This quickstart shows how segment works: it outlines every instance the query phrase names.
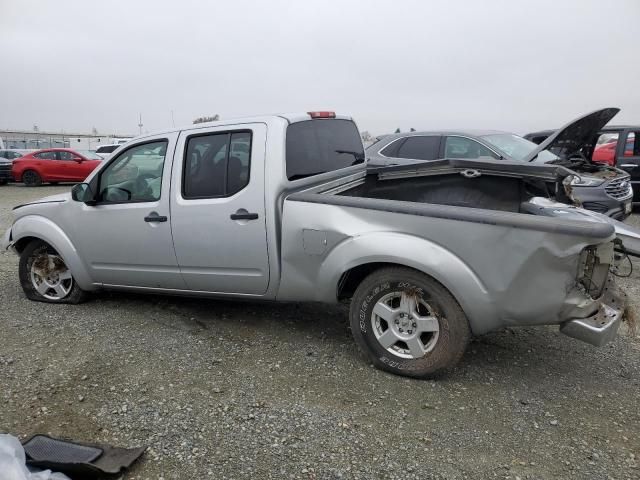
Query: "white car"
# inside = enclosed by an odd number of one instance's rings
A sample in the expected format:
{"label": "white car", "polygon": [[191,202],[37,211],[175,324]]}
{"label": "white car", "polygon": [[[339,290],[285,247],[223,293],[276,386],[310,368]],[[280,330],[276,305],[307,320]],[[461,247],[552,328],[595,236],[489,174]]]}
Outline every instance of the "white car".
{"label": "white car", "polygon": [[100,145],[96,148],[95,153],[104,159],[108,158],[111,154],[115,150],[123,144],[106,144],[104,145]]}

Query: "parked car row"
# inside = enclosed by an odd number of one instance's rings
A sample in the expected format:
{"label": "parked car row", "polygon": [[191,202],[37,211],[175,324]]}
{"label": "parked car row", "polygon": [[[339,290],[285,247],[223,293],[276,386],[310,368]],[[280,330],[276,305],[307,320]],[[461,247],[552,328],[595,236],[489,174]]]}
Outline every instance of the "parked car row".
{"label": "parked car row", "polygon": [[6,149],[0,150],[0,186],[12,181],[21,182],[28,186],[38,186],[44,183],[56,184],[60,182],[81,182],[98,166],[101,161],[109,157],[115,150],[126,142],[122,141],[118,143],[98,146],[96,151],[82,150],[76,150],[65,148],[54,148],[38,150],[16,149]]}
{"label": "parked car row", "polygon": [[56,184],[60,182],[82,182],[100,163],[103,159],[91,151],[78,151],[60,148],[55,148],[36,151],[22,156],[13,161],[11,171],[14,182],[22,182],[28,186],[36,186],[46,183]]}
{"label": "parked car row", "polygon": [[[544,151],[555,143],[522,154],[506,140],[489,142],[484,135],[425,135],[435,156],[471,156],[475,158],[420,160],[423,150],[413,143],[420,135],[392,139],[376,147],[386,163],[381,166],[365,165],[365,154],[358,129],[350,117],[324,111],[228,120],[141,136],[114,153],[70,192],[52,196],[14,208],[15,220],[1,243],[20,256],[18,276],[26,296],[33,301],[75,304],[87,299],[88,292],[103,289],[230,298],[336,303],[350,298],[350,328],[356,342],[374,366],[398,374],[419,377],[433,376],[452,368],[461,358],[472,336],[517,325],[557,325],[563,333],[598,346],[612,341],[623,318],[626,298],[617,292],[611,270],[620,241],[628,254],[640,255],[640,234],[607,216],[557,203],[571,195],[571,186],[589,176],[570,169],[572,157]],[[535,162],[538,157],[552,161]]]}

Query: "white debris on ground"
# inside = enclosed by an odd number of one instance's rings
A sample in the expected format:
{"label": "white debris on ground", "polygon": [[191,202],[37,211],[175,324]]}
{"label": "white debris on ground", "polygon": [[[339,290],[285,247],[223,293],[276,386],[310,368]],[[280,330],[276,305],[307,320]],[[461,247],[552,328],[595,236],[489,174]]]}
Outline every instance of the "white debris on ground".
{"label": "white debris on ground", "polygon": [[49,470],[34,469],[33,471],[26,466],[26,456],[21,443],[16,437],[6,434],[0,434],[0,468],[1,480],[70,480],[69,477],[61,473],[56,473]]}

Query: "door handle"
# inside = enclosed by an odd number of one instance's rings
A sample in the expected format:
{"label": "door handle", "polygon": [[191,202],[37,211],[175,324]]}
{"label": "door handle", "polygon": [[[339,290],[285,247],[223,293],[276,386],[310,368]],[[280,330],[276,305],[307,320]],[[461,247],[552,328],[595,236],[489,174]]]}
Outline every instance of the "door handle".
{"label": "door handle", "polygon": [[235,212],[236,213],[230,215],[231,220],[255,220],[259,218],[259,215],[256,213],[252,213],[248,212],[244,209],[239,209],[239,210]]}
{"label": "door handle", "polygon": [[623,164],[619,166],[622,168],[635,168],[638,166],[635,164]]}
{"label": "door handle", "polygon": [[153,222],[157,222],[162,223],[167,221],[167,217],[158,215],[157,212],[151,212],[148,216],[144,217],[144,221],[149,223]]}

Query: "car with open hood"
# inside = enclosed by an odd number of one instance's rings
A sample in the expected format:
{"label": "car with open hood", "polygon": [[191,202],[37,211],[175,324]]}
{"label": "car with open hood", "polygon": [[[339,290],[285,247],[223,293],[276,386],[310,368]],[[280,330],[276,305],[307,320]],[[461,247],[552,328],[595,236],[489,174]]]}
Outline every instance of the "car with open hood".
{"label": "car with open hood", "polygon": [[[516,164],[525,162],[534,165],[558,165],[573,173],[564,183],[564,192],[568,202],[622,221],[631,213],[632,207],[633,190],[628,173],[617,168],[591,161],[597,133],[620,111],[616,108],[607,108],[590,113],[570,122],[550,135],[539,145],[515,134],[500,131],[456,130],[403,133],[385,136],[367,149],[368,164],[373,167],[384,165],[395,165],[444,159],[476,159],[490,161],[502,161]],[[555,196],[559,193],[551,191]]]}
{"label": "car with open hood", "polygon": [[[590,142],[595,144],[591,159],[595,163],[605,163],[618,168],[629,173],[634,193],[633,204],[640,204],[640,125],[608,125],[600,130]],[[554,130],[544,130],[537,132],[530,133],[524,136],[535,143],[541,143],[556,131]]]}

